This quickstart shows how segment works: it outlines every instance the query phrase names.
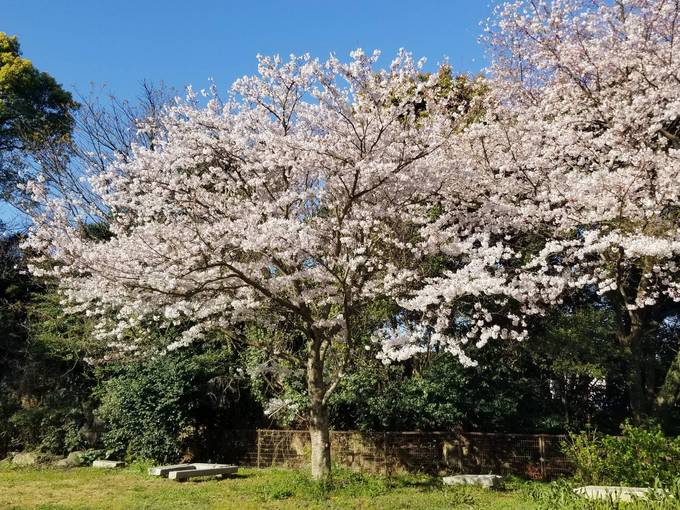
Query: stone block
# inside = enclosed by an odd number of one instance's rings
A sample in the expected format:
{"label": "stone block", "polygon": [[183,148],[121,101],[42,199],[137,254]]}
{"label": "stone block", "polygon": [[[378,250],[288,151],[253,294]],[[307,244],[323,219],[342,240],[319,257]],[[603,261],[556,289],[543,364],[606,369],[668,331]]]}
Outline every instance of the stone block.
{"label": "stone block", "polygon": [[35,466],[41,464],[46,464],[55,461],[60,458],[54,455],[37,452],[22,452],[15,454],[12,458],[12,463],[17,466],[26,467]]}
{"label": "stone block", "polygon": [[39,462],[39,455],[35,452],[22,452],[14,455],[12,459],[12,463],[18,466],[26,467],[27,466],[36,466]]}
{"label": "stone block", "polygon": [[167,477],[169,473],[174,471],[193,470],[197,469],[196,464],[180,464],[176,465],[172,465],[160,466],[152,467],[148,469],[148,474],[151,476],[162,476]]}
{"label": "stone block", "polygon": [[122,461],[100,460],[95,460],[92,465],[92,466],[96,468],[109,469],[121,468],[125,466],[125,463]]}
{"label": "stone block", "polygon": [[54,464],[54,466],[58,468],[65,468],[63,469],[69,468],[76,467],[71,464],[71,462],[66,458],[65,458],[57,460]]}
{"label": "stone block", "polygon": [[85,452],[79,451],[73,451],[75,452],[70,452],[66,458],[75,466],[80,466],[85,464],[84,456]]}
{"label": "stone block", "polygon": [[72,468],[81,466],[85,464],[83,457],[83,452],[72,452],[65,458],[59,460],[55,462],[55,466],[61,468]]}
{"label": "stone block", "polygon": [[653,493],[654,489],[650,488],[634,487],[606,486],[584,486],[573,489],[575,493],[580,495],[587,499],[600,499],[627,502],[637,499],[645,499]]}
{"label": "stone block", "polygon": [[488,488],[498,488],[502,486],[503,481],[503,477],[499,475],[462,475],[448,476],[443,478],[443,483],[446,485],[473,485]]}

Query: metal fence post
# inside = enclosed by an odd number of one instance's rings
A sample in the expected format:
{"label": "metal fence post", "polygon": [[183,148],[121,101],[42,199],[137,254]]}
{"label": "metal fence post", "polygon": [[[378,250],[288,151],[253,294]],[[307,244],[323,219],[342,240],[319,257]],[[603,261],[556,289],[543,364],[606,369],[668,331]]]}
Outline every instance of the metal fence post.
{"label": "metal fence post", "polygon": [[259,469],[261,466],[261,430],[257,428],[256,432],[257,442],[257,468]]}
{"label": "metal fence post", "polygon": [[541,479],[544,480],[546,479],[545,453],[545,440],[543,435],[539,435],[538,440],[539,447],[540,463],[540,467]]}
{"label": "metal fence post", "polygon": [[388,441],[388,436],[387,432],[383,432],[383,450],[384,470],[385,476],[389,476],[390,472],[388,464],[388,450],[389,446]]}

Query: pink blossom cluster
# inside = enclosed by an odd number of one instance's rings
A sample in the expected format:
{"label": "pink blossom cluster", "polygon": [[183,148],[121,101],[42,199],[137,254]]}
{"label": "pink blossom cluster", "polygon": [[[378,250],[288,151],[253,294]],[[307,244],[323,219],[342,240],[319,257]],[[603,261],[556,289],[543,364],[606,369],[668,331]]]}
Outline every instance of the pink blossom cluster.
{"label": "pink blossom cluster", "polygon": [[[493,57],[484,117],[467,127],[450,145],[449,167],[454,175],[466,175],[466,185],[456,182],[442,194],[450,200],[445,209],[456,211],[462,201],[470,206],[469,224],[459,223],[456,215],[427,226],[433,250],[458,250],[460,235],[474,232],[485,240],[467,253],[479,259],[459,271],[430,280],[405,307],[436,310],[434,324],[441,323],[450,331],[452,312],[447,305],[479,285],[478,294],[506,295],[523,316],[544,312],[576,289],[591,287],[631,312],[668,300],[680,301],[680,221],[680,51],[680,3],[667,0],[585,0],[517,1],[502,3],[487,28],[486,39]],[[497,319],[488,315],[477,322],[482,342],[489,337]],[[526,330],[503,334],[499,337],[526,336]]]}

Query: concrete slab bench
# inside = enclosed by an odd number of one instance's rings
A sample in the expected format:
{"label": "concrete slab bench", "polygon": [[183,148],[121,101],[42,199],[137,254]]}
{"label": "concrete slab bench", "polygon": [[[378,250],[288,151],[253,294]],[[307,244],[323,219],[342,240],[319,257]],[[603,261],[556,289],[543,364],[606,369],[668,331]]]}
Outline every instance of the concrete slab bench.
{"label": "concrete slab bench", "polygon": [[152,467],[148,469],[148,474],[151,476],[160,476],[167,477],[169,473],[174,471],[191,470],[196,470],[196,464],[180,464],[178,465],[172,465],[160,466]]}
{"label": "concrete slab bench", "polygon": [[224,477],[228,475],[235,474],[237,471],[237,466],[221,464],[212,464],[194,463],[193,465],[196,469],[189,469],[175,470],[168,472],[168,479],[174,480],[180,482],[196,477],[213,476],[220,476]]}
{"label": "concrete slab bench", "polygon": [[121,468],[125,466],[125,462],[121,461],[101,460],[95,460],[91,465],[96,468],[109,469]]}
{"label": "concrete slab bench", "polygon": [[603,499],[617,501],[628,502],[634,499],[644,499],[653,494],[655,489],[650,488],[636,487],[604,486],[585,486],[572,489],[575,493],[580,495],[587,499]]}
{"label": "concrete slab bench", "polygon": [[443,483],[446,485],[473,485],[488,488],[498,488],[502,486],[503,481],[503,477],[499,475],[491,475],[459,475],[443,477]]}

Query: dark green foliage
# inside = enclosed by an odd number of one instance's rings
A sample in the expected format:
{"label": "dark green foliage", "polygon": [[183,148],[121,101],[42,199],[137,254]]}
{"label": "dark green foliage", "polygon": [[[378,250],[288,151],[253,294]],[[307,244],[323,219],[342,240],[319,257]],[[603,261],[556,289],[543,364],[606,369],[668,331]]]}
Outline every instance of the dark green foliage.
{"label": "dark green foliage", "polygon": [[[65,312],[60,297],[50,285],[32,278],[26,273],[18,235],[0,239],[0,459],[10,450],[41,450],[48,453],[65,454],[70,451],[103,446],[102,442],[116,453],[126,452],[132,457],[145,457],[162,460],[175,459],[180,455],[197,456],[202,460],[220,455],[221,436],[226,429],[255,427],[261,422],[261,409],[250,397],[249,386],[242,372],[237,371],[240,362],[227,342],[218,336],[197,347],[142,361],[123,360],[94,368],[84,358],[101,359],[105,347],[92,339],[92,322],[81,314]],[[91,232],[97,236],[106,232],[105,226],[98,226]],[[154,331],[155,337],[177,333],[167,331]],[[94,416],[97,406],[103,422]]]}
{"label": "dark green foliage", "polygon": [[579,429],[589,424],[614,433],[626,415],[627,401],[624,372],[624,360],[614,332],[614,319],[612,310],[595,302],[562,308],[550,314],[534,327],[531,337],[526,341],[525,352],[534,366],[541,367],[550,386],[552,398],[552,420],[559,424],[555,430]]}
{"label": "dark green foliage", "polygon": [[[11,447],[27,450],[36,450],[58,454],[65,454],[72,451],[80,450],[87,447],[88,442],[83,424],[85,418],[80,409],[52,401],[43,401],[40,407],[28,407],[17,410],[8,420],[13,429],[14,434]],[[50,393],[51,398],[57,397],[59,392]]]}
{"label": "dark green foliage", "polygon": [[20,404],[16,396],[5,383],[0,383],[0,458],[3,458],[10,449],[15,437],[16,433],[14,426],[10,420],[14,413],[20,409]]}
{"label": "dark green foliage", "polygon": [[596,432],[585,432],[578,434],[571,434],[563,446],[564,451],[576,466],[576,473],[575,477],[578,482],[592,484],[640,486],[652,486],[657,482],[666,486],[671,485],[680,472],[680,437],[666,437],[659,426],[635,427],[626,421],[622,426],[622,437],[603,435]]}
{"label": "dark green foliage", "polygon": [[446,430],[460,425],[463,420],[461,401],[463,397],[460,390],[464,387],[464,376],[458,368],[441,379],[436,378],[444,363],[438,363],[430,367],[422,375],[416,375],[403,364],[386,366],[367,360],[349,374],[330,403],[330,413],[332,422],[337,429],[358,429],[364,431],[387,430]]}
{"label": "dark green foliage", "polygon": [[183,458],[212,457],[216,454],[215,445],[222,430],[247,426],[256,423],[259,410],[249,398],[248,390],[235,371],[233,358],[226,349],[195,348],[174,352],[143,360],[130,362],[104,369],[98,374],[102,382],[98,392],[101,403],[96,413],[105,428],[101,441],[105,448],[120,456],[135,459],[151,459],[162,462],[175,462]]}
{"label": "dark green foliage", "polygon": [[100,392],[101,404],[96,413],[103,422],[106,430],[101,438],[105,447],[127,457],[153,459],[169,462],[178,461],[184,447],[183,438],[190,439],[196,434],[192,418],[197,398],[195,380],[197,375],[186,356],[169,355],[156,358],[146,362],[131,363],[121,367],[119,374],[104,381]]}
{"label": "dark green foliage", "polygon": [[541,386],[524,375],[519,367],[507,364],[499,365],[481,365],[466,369],[450,354],[440,354],[431,361],[418,363],[414,361],[386,366],[368,358],[352,370],[331,401],[331,417],[336,428],[357,428],[361,430],[449,430],[462,427],[467,430],[508,431],[534,430],[542,426],[540,421],[544,414],[545,397],[539,398]]}
{"label": "dark green foliage", "polygon": [[91,438],[91,407],[89,402],[92,384],[91,372],[82,359],[83,351],[71,339],[84,337],[86,323],[79,318],[65,316],[56,295],[27,275],[19,246],[20,236],[0,237],[0,389],[0,457],[9,450],[28,449],[39,449],[49,453],[62,454],[85,446]]}
{"label": "dark green foliage", "polygon": [[84,366],[83,358],[87,355],[92,356],[97,350],[97,346],[92,337],[93,322],[89,320],[82,314],[69,313],[65,312],[62,302],[64,298],[50,285],[39,285],[31,295],[29,300],[26,304],[26,330],[27,340],[30,344],[30,351],[33,356],[39,355],[50,360],[59,360],[64,363],[69,363],[76,368]]}
{"label": "dark green foliage", "polygon": [[[17,237],[6,237],[0,247],[0,459],[9,450],[41,450],[48,453],[65,454],[71,451],[104,446],[118,454],[162,460],[176,460],[180,455],[199,456],[204,459],[218,455],[221,435],[225,429],[255,427],[261,418],[261,410],[249,396],[248,384],[240,373],[235,355],[217,338],[200,346],[144,361],[122,362],[105,365],[96,370],[84,358],[101,358],[102,345],[92,340],[92,323],[82,315],[65,312],[59,295],[48,285],[35,281],[26,273]],[[97,406],[100,418],[95,418],[94,411]]]}
{"label": "dark green foliage", "polygon": [[469,352],[479,366],[465,368],[451,355],[434,351],[405,362],[385,366],[374,359],[374,351],[367,352],[356,360],[331,402],[331,416],[335,427],[366,430],[448,430],[459,426],[467,430],[490,431],[559,433],[591,423],[607,431],[616,431],[626,412],[625,383],[621,358],[613,331],[611,311],[605,307],[592,305],[592,301],[586,300],[563,308],[533,324],[531,337],[523,342],[492,341],[480,349],[470,347]]}
{"label": "dark green foliage", "polygon": [[16,431],[10,419],[13,414],[22,407],[14,385],[15,373],[20,370],[21,362],[21,355],[20,351],[24,337],[21,324],[25,316],[25,311],[21,304],[28,294],[28,279],[22,277],[15,268],[20,260],[16,238],[8,237],[0,237],[0,458],[4,457],[15,443]]}

